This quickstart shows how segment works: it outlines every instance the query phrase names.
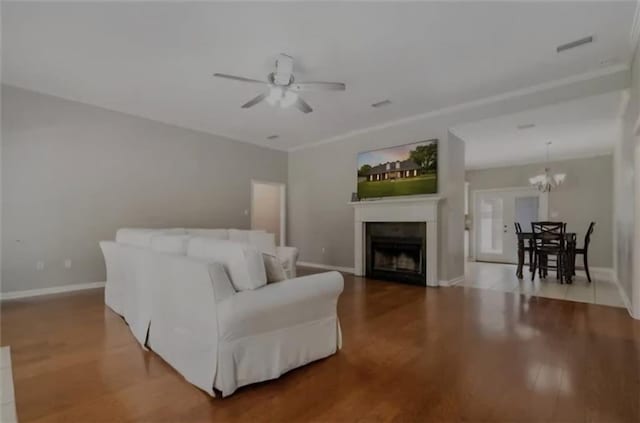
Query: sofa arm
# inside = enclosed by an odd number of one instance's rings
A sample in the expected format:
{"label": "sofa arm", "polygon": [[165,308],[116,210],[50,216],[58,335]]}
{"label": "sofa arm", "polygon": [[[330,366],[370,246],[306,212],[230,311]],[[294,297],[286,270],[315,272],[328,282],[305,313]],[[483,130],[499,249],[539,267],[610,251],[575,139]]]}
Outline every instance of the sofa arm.
{"label": "sofa arm", "polygon": [[276,247],[276,255],[279,260],[282,264],[289,279],[296,277],[296,264],[299,252],[298,248],[292,247]]}
{"label": "sofa arm", "polygon": [[211,395],[216,373],[218,353],[218,341],[217,302],[232,297],[234,293],[223,266],[218,263],[182,256],[154,253],[154,282],[151,286],[152,290],[152,316],[148,340],[149,347],[175,369],[188,381]]}
{"label": "sofa arm", "polygon": [[218,316],[220,337],[225,340],[231,340],[262,333],[275,331],[309,322],[333,318],[337,320],[337,304],[339,296],[343,292],[344,283],[342,275],[337,272],[326,272],[283,281],[270,284],[256,290],[239,292],[218,304]]}
{"label": "sofa arm", "polygon": [[125,296],[125,291],[124,268],[120,254],[120,245],[113,241],[101,241],[99,244],[104,257],[106,273],[106,279],[104,295],[105,297],[105,304],[109,307],[116,313],[122,316],[124,314]]}

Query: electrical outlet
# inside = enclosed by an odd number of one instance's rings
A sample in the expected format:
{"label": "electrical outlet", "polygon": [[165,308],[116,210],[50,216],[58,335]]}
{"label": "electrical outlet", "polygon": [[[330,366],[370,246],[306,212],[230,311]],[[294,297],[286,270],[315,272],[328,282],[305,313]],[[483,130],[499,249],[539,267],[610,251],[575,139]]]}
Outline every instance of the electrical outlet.
{"label": "electrical outlet", "polygon": [[322,251],[322,254],[324,254],[326,250],[325,250],[324,246],[321,251]]}
{"label": "electrical outlet", "polygon": [[66,269],[70,269],[72,265],[72,263],[71,259],[66,259],[64,262],[64,266]]}
{"label": "electrical outlet", "polygon": [[40,261],[42,260],[36,262],[36,268],[38,271],[42,271],[43,270],[45,266],[44,261]]}
{"label": "electrical outlet", "polygon": [[248,209],[245,209],[243,212],[244,215],[247,216],[249,215],[249,213]]}

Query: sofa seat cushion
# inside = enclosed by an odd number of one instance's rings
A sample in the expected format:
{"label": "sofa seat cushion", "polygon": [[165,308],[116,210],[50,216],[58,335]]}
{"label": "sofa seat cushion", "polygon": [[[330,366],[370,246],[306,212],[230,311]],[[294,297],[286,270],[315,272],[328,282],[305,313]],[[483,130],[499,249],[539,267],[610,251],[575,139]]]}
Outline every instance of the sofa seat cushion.
{"label": "sofa seat cushion", "polygon": [[263,286],[267,283],[265,268],[262,255],[256,248],[244,243],[240,243],[227,240],[221,240],[205,237],[194,237],[189,240],[187,251],[187,255],[191,257],[206,259],[210,259],[222,264],[227,272],[235,289],[238,291],[254,290]]}

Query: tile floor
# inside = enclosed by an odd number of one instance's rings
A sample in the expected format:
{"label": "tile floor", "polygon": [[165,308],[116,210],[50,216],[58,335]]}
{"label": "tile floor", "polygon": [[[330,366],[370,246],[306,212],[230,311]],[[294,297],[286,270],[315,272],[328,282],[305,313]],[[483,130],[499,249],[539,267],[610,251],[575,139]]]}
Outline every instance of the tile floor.
{"label": "tile floor", "polygon": [[0,347],[0,422],[5,423],[12,423],[17,422],[17,416],[16,412],[14,391],[10,351],[10,347]]}
{"label": "tile floor", "polygon": [[554,274],[545,279],[540,279],[536,276],[535,280],[531,281],[527,266],[525,269],[525,279],[519,280],[515,275],[516,266],[507,264],[468,262],[465,269],[465,281],[457,285],[472,288],[495,290],[505,292],[516,292],[536,296],[619,307],[625,307],[617,286],[601,273],[592,271],[592,283],[588,282],[585,275],[579,271],[572,284],[560,284],[556,279]]}

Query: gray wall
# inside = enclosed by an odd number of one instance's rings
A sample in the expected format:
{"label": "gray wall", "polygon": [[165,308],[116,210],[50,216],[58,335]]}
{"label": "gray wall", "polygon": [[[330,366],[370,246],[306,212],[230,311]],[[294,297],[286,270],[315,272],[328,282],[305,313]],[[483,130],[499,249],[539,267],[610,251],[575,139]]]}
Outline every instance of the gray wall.
{"label": "gray wall", "polygon": [[[464,157],[464,142],[452,136],[444,125],[429,125],[430,122],[417,121],[353,136],[341,141],[323,144],[291,152],[289,158],[288,232],[291,245],[300,248],[300,261],[352,268],[354,264],[354,210],[349,204],[351,193],[357,191],[357,156],[359,152],[435,138],[439,139],[439,155],[438,184],[439,194],[447,198],[440,203],[439,248],[443,253],[439,254],[439,280],[451,280],[464,275],[463,257]],[[457,221],[461,229],[449,229]]]}
{"label": "gray wall", "polygon": [[[567,173],[567,179],[563,185],[549,194],[549,216],[551,220],[559,220],[567,222],[567,231],[577,232],[579,247],[583,242],[583,236],[591,221],[596,221],[596,226],[590,247],[589,258],[589,266],[613,268],[613,160],[611,155],[590,158],[559,161],[550,163],[552,171]],[[480,170],[471,170],[466,172],[466,178],[469,183],[469,194],[478,189],[486,189],[520,187],[528,187],[528,178],[541,172],[545,164],[530,164],[510,167],[504,167]],[[473,207],[470,197],[469,202],[469,215],[473,218]],[[556,217],[551,215],[557,213]]]}
{"label": "gray wall", "polygon": [[464,251],[465,187],[465,142],[450,132],[448,134],[448,150],[447,159],[448,167],[447,171],[446,198],[446,227],[445,231],[447,238],[446,263],[446,280],[453,280],[464,275],[465,256]]}
{"label": "gray wall", "polygon": [[614,152],[615,170],[615,265],[617,278],[632,304],[632,313],[640,320],[640,270],[636,263],[634,270],[634,255],[639,255],[640,240],[637,234],[634,238],[634,231],[639,233],[637,218],[640,214],[640,210],[634,205],[636,191],[639,187],[634,186],[638,180],[638,159],[633,159],[640,146],[638,138],[634,132],[634,128],[640,116],[640,54],[636,53],[631,72],[631,86],[629,90],[629,101],[622,122],[622,133]]}
{"label": "gray wall", "polygon": [[[506,109],[513,113],[558,102],[566,101],[590,95],[596,95],[627,87],[629,75],[627,71],[587,80],[579,80],[560,87],[552,86],[530,93],[497,97],[493,99],[450,108],[443,111],[418,115],[370,128],[354,131],[349,134],[292,151],[289,155],[288,231],[290,243],[301,250],[300,260],[304,261],[349,267],[353,267],[353,210],[347,203],[352,192],[356,190],[356,157],[358,152],[432,138],[447,141],[455,138],[447,130],[458,124],[504,115]],[[454,230],[445,237],[440,237],[441,242],[448,242],[450,237],[455,240],[450,247],[457,250],[453,254],[448,245],[440,244],[441,250],[448,254],[440,254],[440,279],[452,280],[463,274],[460,258],[464,255],[463,241],[459,242]],[[445,202],[440,206],[441,216],[448,221],[452,206],[455,210],[459,206],[455,201],[450,204]],[[450,179],[456,184],[456,178],[451,175],[446,179],[441,172],[439,180],[441,189],[446,189],[446,181]],[[458,216],[452,214],[451,219],[458,220]],[[444,222],[440,222],[441,233]]]}
{"label": "gray wall", "polygon": [[[131,116],[8,86],[2,86],[2,229],[2,292],[40,288],[105,280],[105,269],[97,241],[113,238],[117,228],[125,226],[152,227],[249,227],[250,217],[243,212],[250,208],[251,178],[268,181],[287,182],[287,154],[273,150]],[[64,269],[64,259],[72,259],[72,269]],[[38,261],[44,261],[45,267],[40,271],[35,268]]]}

